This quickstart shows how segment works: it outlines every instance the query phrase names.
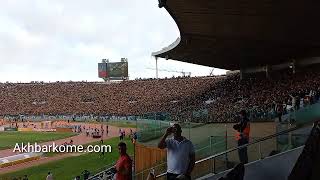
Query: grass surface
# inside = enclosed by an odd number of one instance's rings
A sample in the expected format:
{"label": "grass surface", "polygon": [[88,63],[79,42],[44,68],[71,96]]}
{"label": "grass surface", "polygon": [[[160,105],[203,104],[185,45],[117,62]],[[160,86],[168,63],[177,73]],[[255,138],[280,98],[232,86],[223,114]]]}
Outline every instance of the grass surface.
{"label": "grass surface", "polygon": [[76,135],[76,133],[66,132],[0,132],[0,150],[3,149],[13,148],[14,147],[16,143],[28,143],[28,142],[32,143],[36,142],[38,143],[56,140],[65,138]]}
{"label": "grass surface", "polygon": [[[28,175],[29,180],[37,180],[44,179],[49,171],[53,173],[54,179],[63,180],[72,180],[76,176],[81,174],[84,170],[87,170],[94,174],[102,170],[100,169],[114,163],[118,159],[119,155],[117,148],[119,142],[119,138],[112,138],[112,139],[105,141],[104,144],[112,146],[112,153],[106,153],[104,157],[101,156],[100,153],[93,153],[85,154],[78,156],[74,157],[70,157],[45,164],[28,168],[23,170],[11,173],[0,175],[0,180],[11,179],[15,177],[23,177],[23,175]],[[129,139],[126,139],[125,141],[128,147],[128,154],[133,154],[133,146]]]}

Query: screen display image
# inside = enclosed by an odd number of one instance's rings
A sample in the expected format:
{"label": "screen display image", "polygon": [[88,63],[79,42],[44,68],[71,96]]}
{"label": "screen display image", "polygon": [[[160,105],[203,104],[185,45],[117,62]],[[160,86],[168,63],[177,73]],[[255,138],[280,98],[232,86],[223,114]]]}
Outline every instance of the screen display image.
{"label": "screen display image", "polygon": [[112,78],[117,78],[128,77],[128,62],[117,62],[113,63],[109,63],[107,64],[107,68],[109,73],[109,77]]}

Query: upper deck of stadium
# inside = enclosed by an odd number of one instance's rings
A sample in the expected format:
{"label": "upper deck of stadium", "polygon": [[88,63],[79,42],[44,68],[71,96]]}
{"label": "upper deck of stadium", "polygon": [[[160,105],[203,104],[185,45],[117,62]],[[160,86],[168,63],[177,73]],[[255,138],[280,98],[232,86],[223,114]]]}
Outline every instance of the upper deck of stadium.
{"label": "upper deck of stadium", "polygon": [[159,8],[164,7],[175,21],[180,31],[180,36],[174,43],[163,49],[157,52],[152,53],[153,56],[214,67],[232,70],[258,67],[268,65],[275,65],[311,57],[320,56],[320,24],[317,23],[320,16],[318,9],[320,6],[320,1],[309,1],[287,0],[277,1],[265,0],[261,1],[235,0],[200,0],[196,1],[188,0],[159,0]]}

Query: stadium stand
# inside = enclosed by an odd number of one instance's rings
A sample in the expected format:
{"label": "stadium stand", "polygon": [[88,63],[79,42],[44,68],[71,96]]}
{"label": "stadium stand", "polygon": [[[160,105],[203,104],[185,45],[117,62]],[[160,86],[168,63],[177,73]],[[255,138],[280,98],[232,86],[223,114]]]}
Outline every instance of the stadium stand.
{"label": "stadium stand", "polygon": [[108,84],[98,83],[74,82],[44,83],[32,83],[22,84],[8,83],[0,84],[0,95],[1,93],[0,111],[3,115],[34,114],[32,115],[51,114],[93,114],[126,115],[139,114],[143,112],[164,111],[170,109],[170,104],[174,104],[178,103],[186,98],[191,98],[206,91],[210,86],[216,82],[214,78],[176,78],[172,79],[126,81],[119,83]]}
{"label": "stadium stand", "polygon": [[274,72],[271,77],[266,78],[264,74],[253,74],[241,80],[239,74],[234,74],[226,76],[204,77],[188,77],[167,79],[135,80],[111,84],[88,82],[35,83],[21,84],[8,83],[0,84],[1,90],[0,112],[4,115],[17,115],[21,114],[38,115],[46,114],[50,115],[73,114],[83,115],[87,114],[100,115],[138,115],[150,112],[168,112],[172,114],[183,114],[184,111],[201,109],[205,108],[208,109],[209,117],[206,121],[213,122],[231,122],[235,121],[236,115],[241,109],[245,109],[251,113],[251,119],[272,119],[294,109],[299,109],[307,104],[311,104],[319,99],[320,92],[319,83],[319,72],[317,67],[307,67],[294,74],[288,71],[284,71]]}
{"label": "stadium stand", "polygon": [[273,115],[273,117],[284,114],[291,110],[298,109],[314,102],[318,101],[320,93],[319,71],[315,68],[309,68],[311,67],[302,69],[294,74],[291,72],[285,71],[275,72],[272,77],[266,78],[264,74],[252,74],[244,79],[240,80],[239,74],[226,77],[224,81],[218,82],[214,89],[209,92],[209,97],[216,100],[210,107],[210,112],[212,112],[214,117],[214,121],[222,121],[222,122],[234,120],[236,113],[243,109],[248,110],[254,117],[250,119],[258,118],[262,118],[267,115]]}

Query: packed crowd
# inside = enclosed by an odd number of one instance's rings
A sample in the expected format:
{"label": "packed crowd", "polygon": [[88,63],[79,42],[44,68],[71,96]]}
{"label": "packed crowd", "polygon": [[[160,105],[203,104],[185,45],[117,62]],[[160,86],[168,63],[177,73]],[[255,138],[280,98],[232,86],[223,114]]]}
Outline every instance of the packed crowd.
{"label": "packed crowd", "polygon": [[109,84],[101,83],[72,82],[44,83],[13,84],[7,83],[0,84],[0,111],[2,115],[8,115],[27,114],[31,115],[52,114],[90,114],[101,115],[105,114],[112,115],[135,115],[147,112],[166,111],[188,98],[191,98],[206,91],[215,81],[210,78],[176,78],[172,79],[148,80],[127,81]]}
{"label": "packed crowd", "polygon": [[319,100],[320,92],[320,75],[319,68],[310,68],[302,69],[294,74],[290,70],[286,71],[273,72],[269,78],[266,78],[265,74],[251,74],[240,80],[240,75],[238,74],[226,77],[224,81],[220,81],[208,94],[206,94],[204,99],[210,98],[214,100],[209,106],[213,121],[235,121],[235,116],[240,110],[244,109],[251,113],[254,118],[259,118],[272,114],[278,117],[289,111],[293,111],[310,104],[312,104]]}
{"label": "packed crowd", "polygon": [[280,115],[291,109],[297,109],[318,100],[320,92],[319,85],[320,72],[318,67],[308,67],[293,74],[291,69],[271,73],[270,77],[266,78],[264,73],[247,75],[241,81],[239,73],[226,76],[204,77],[188,77],[165,79],[136,80],[110,84],[93,82],[66,82],[44,83],[30,83],[20,84],[4,83],[0,84],[0,111],[2,115],[16,115],[20,114],[37,115],[47,114],[48,115],[114,115],[118,116],[139,115],[150,112],[169,112],[172,116],[184,114],[190,117],[190,112],[195,110],[204,108],[208,110],[208,120],[214,122],[228,122],[235,121],[235,116],[241,109],[245,109],[253,114],[257,117],[272,113],[278,115]]}

